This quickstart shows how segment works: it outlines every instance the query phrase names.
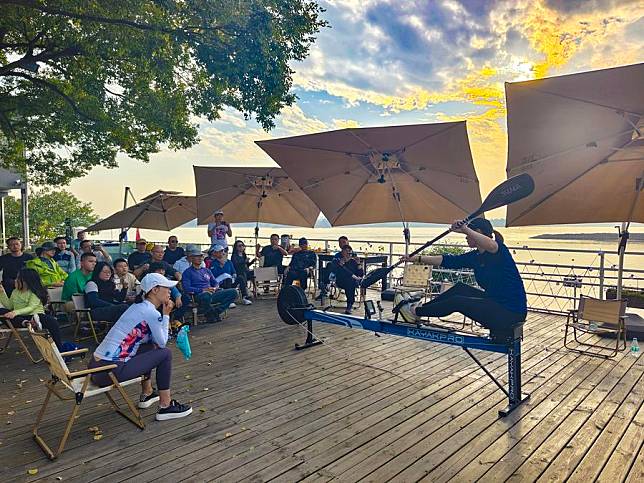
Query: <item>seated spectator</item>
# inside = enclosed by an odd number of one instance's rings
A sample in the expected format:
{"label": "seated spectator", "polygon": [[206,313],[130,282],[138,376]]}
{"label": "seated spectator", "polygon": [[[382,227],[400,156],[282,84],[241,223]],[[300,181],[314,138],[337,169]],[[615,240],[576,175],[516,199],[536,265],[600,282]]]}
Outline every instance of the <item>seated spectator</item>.
{"label": "seated spectator", "polygon": [[88,281],[91,279],[93,271],[97,263],[95,255],[92,253],[83,253],[80,258],[80,268],[70,274],[63,285],[62,298],[63,301],[67,302],[72,300],[72,295],[85,293],[85,287]]}
{"label": "seated spectator", "polygon": [[[159,401],[159,408],[156,415],[156,420],[165,420],[179,418],[189,415],[192,411],[191,407],[171,399],[170,384],[172,365],[172,352],[167,346],[169,327],[169,315],[174,306],[170,298],[170,289],[177,284],[158,274],[148,274],[141,282],[144,295],[144,301],[131,306],[119,319],[96,349],[88,364],[89,369],[115,363],[117,367],[108,373],[100,373],[92,375],[93,382],[102,387],[112,384],[109,374],[113,374],[121,382],[141,376],[145,376],[142,382],[142,390],[138,404],[138,408],[146,408]],[[158,392],[153,388],[150,377],[155,368]]]}
{"label": "seated spectator", "polygon": [[[186,255],[185,255],[174,263],[173,268],[178,272],[182,274],[188,268],[192,265],[189,254],[191,252],[199,251],[198,247],[194,245],[186,245]],[[202,261],[202,268],[206,268],[204,263]]]}
{"label": "seated spectator", "polygon": [[256,257],[263,257],[263,267],[277,267],[280,275],[284,273],[283,257],[289,254],[279,243],[281,238],[276,234],[272,234],[270,237],[270,244],[265,246],[260,251],[260,245],[256,245]]}
{"label": "seated spectator", "polygon": [[63,286],[64,282],[68,275],[58,264],[53,258],[56,251],[56,245],[52,242],[44,242],[41,247],[41,251],[39,256],[26,262],[25,265],[28,268],[34,269],[40,276],[42,284],[46,287],[59,287]]}
{"label": "seated spectator", "polygon": [[216,281],[214,276],[210,270],[205,268],[200,268],[203,261],[203,255],[198,249],[187,253],[193,264],[183,272],[182,283],[185,297],[188,297],[188,300],[184,299],[186,306],[190,295],[194,295],[197,303],[204,312],[208,322],[216,322],[221,320],[220,314],[228,308],[234,301],[237,297],[237,291],[234,289],[222,289]]}
{"label": "seated spectator", "polygon": [[306,290],[309,273],[308,275],[308,269],[315,267],[317,260],[317,256],[314,251],[310,250],[308,247],[308,242],[306,238],[303,237],[299,239],[299,250],[293,254],[289,265],[285,272],[285,285],[291,285],[294,280],[298,280],[302,288]]}
{"label": "seated spectator", "polygon": [[[224,247],[220,245],[216,245],[209,250],[212,261],[209,268],[221,288],[225,288],[227,289],[236,286],[236,272],[234,266],[231,261],[227,259]],[[230,304],[229,308],[235,308],[236,304],[234,302]]]}
{"label": "seated spectator", "polygon": [[70,274],[76,270],[77,266],[76,262],[76,258],[72,252],[67,249],[67,242],[66,238],[62,236],[58,236],[53,240],[57,247],[56,252],[53,258],[66,273]]}
{"label": "seated spectator", "polygon": [[103,262],[112,263],[112,259],[103,246],[99,243],[94,243],[89,240],[85,239],[80,242],[79,253],[76,260],[76,264],[80,266],[80,257],[84,253],[92,253],[96,256],[97,262]]}
{"label": "seated spectator", "polygon": [[323,270],[320,270],[319,277],[319,282],[320,292],[316,300],[322,300],[326,297],[327,293],[327,287],[329,283],[329,273],[336,273],[338,269],[337,262],[342,256],[342,250],[344,246],[349,244],[348,237],[344,236],[339,236],[338,241],[339,251],[335,253],[333,260],[326,265]]}
{"label": "seated spectator", "polygon": [[[18,273],[15,283],[15,289],[9,298],[0,284],[0,303],[4,306],[0,310],[0,319],[6,319],[11,320],[14,327],[27,324],[34,319],[34,329],[38,330],[47,329],[59,350],[63,350],[59,324],[56,318],[46,314],[44,308],[48,303],[48,294],[41,282],[39,275],[34,269],[22,268]],[[34,318],[34,314],[38,316],[38,323]]]}
{"label": "seated spectator", "polygon": [[344,244],[341,251],[341,257],[332,263],[337,264],[335,269],[336,281],[336,285],[345,291],[347,302],[345,313],[350,315],[352,310],[355,299],[355,291],[359,284],[364,273],[353,253],[351,246],[347,244]]}
{"label": "seated spectator", "polygon": [[9,251],[9,253],[0,256],[0,270],[2,270],[2,284],[5,291],[10,296],[15,286],[15,280],[20,269],[23,268],[26,262],[34,258],[31,254],[23,252],[22,241],[16,237],[11,237],[6,241]]}
{"label": "seated spectator", "polygon": [[146,249],[147,243],[144,239],[136,240],[136,250],[128,256],[128,263],[130,271],[139,279],[142,279],[141,275],[148,270],[151,258],[151,254]]}
{"label": "seated spectator", "polygon": [[170,236],[168,239],[168,245],[165,249],[163,257],[164,261],[171,265],[173,265],[180,259],[185,256],[185,252],[183,248],[178,246],[178,240],[176,236]]}
{"label": "seated spectator", "polygon": [[120,258],[114,261],[114,267],[115,275],[114,280],[117,291],[125,289],[128,297],[136,295],[137,288],[141,284],[129,270],[128,262],[124,258]]}
{"label": "seated spectator", "polygon": [[77,237],[73,240],[71,242],[71,250],[75,252],[77,257],[80,256],[80,246],[81,242],[85,240],[87,238],[87,234],[86,231],[82,230],[77,233]]}
{"label": "seated spectator", "polygon": [[[173,320],[179,319],[183,319],[185,311],[183,307],[182,295],[179,289],[175,286],[171,288],[171,299],[174,303],[174,307],[175,309],[172,314],[174,316]],[[157,273],[166,276],[166,269],[167,263],[157,262],[152,262],[150,265],[149,273]]]}
{"label": "seated spectator", "polygon": [[252,304],[248,291],[248,280],[253,278],[253,271],[249,269],[254,260],[249,260],[245,250],[245,245],[242,240],[237,240],[234,244],[231,259],[236,274],[237,286],[242,296],[242,302],[244,305],[248,305]]}
{"label": "seated spectator", "polygon": [[[181,273],[174,269],[173,266],[163,260],[164,252],[164,248],[160,245],[155,245],[150,252],[151,256],[149,264],[155,263],[163,265],[165,269],[165,276],[172,280],[181,281]],[[151,270],[149,269],[141,276],[145,276]]]}
{"label": "seated spectator", "polygon": [[126,290],[117,291],[114,281],[114,272],[112,267],[106,262],[98,262],[93,270],[91,278],[87,283],[85,287],[85,299],[87,308],[91,309],[91,315],[94,320],[99,321],[104,321],[112,323],[116,322],[123,313],[127,310],[128,306],[125,302]]}

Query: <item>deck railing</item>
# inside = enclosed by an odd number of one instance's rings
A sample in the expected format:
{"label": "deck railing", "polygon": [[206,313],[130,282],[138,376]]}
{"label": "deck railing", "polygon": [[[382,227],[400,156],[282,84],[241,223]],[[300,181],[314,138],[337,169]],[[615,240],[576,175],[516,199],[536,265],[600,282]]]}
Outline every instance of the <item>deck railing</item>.
{"label": "deck railing", "polygon": [[[581,294],[598,298],[605,298],[609,289],[616,289],[618,252],[607,250],[531,247],[525,246],[508,246],[514,257],[524,282],[528,298],[528,305],[531,310],[559,314],[565,314],[576,305],[575,301]],[[356,240],[351,239],[351,244],[354,250],[360,254],[377,255],[387,255],[390,263],[397,261],[405,252],[405,243],[390,241]],[[626,289],[639,290],[644,284],[644,269],[632,267],[644,267],[644,252],[632,251],[626,254],[623,282]],[[469,271],[434,268],[433,273],[434,281],[440,281],[473,283],[473,276]],[[311,248],[327,251],[337,250],[337,239],[308,238]],[[255,237],[241,237],[247,246],[248,256],[252,255]],[[434,248],[456,248],[467,249],[466,245],[446,243],[434,245]],[[394,282],[402,276],[402,269],[396,269],[390,275],[390,282]],[[257,239],[261,245],[268,244],[268,237],[261,237]],[[409,248],[410,252],[420,247],[422,243],[412,243]],[[554,257],[564,259],[560,264],[551,262]],[[205,250],[209,246],[204,244],[200,247]]]}

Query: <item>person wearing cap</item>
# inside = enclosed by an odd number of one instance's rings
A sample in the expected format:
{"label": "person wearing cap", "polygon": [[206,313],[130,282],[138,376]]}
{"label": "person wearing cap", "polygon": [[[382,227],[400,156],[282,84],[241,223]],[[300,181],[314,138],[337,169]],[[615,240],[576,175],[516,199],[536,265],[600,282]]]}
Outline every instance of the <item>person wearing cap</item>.
{"label": "person wearing cap", "polygon": [[394,304],[403,303],[400,308],[400,314],[406,322],[416,323],[418,317],[443,317],[458,311],[489,329],[505,329],[523,322],[527,314],[527,298],[522,280],[513,258],[504,243],[501,234],[494,230],[490,222],[483,218],[476,218],[468,224],[461,220],[452,223],[452,231],[465,234],[468,246],[475,250],[459,255],[439,255],[406,257],[407,261],[424,263],[449,269],[472,268],[477,283],[483,290],[459,283],[422,306],[414,306],[403,301],[405,294],[397,294]]}
{"label": "person wearing cap", "polygon": [[222,246],[226,251],[228,246],[226,236],[233,237],[232,229],[229,223],[224,220],[224,214],[222,210],[218,210],[214,212],[214,222],[208,224],[207,231],[208,229],[208,235],[211,240],[211,246],[218,245]]}
{"label": "person wearing cap", "polygon": [[183,272],[182,284],[185,298],[184,305],[190,304],[190,296],[193,295],[196,302],[205,314],[208,322],[217,322],[221,320],[220,315],[234,302],[237,297],[237,293],[236,289],[222,289],[212,273],[209,269],[200,267],[203,262],[203,255],[200,251],[196,250],[189,253],[192,265]]}
{"label": "person wearing cap", "polygon": [[317,263],[317,257],[316,253],[308,248],[308,240],[303,237],[298,241],[299,250],[293,254],[289,265],[285,272],[285,285],[291,285],[294,280],[298,280],[302,288],[306,289],[309,274],[308,270],[315,267]]}
{"label": "person wearing cap", "polygon": [[[184,271],[192,265],[190,257],[195,254],[202,255],[202,254],[198,247],[191,244],[187,244],[185,251],[185,255],[174,263],[173,267],[176,272],[183,274]],[[202,260],[201,268],[205,268],[205,265]]]}
{"label": "person wearing cap", "polygon": [[141,279],[144,272],[148,270],[151,258],[151,254],[147,250],[147,242],[143,239],[136,240],[136,251],[132,252],[128,257],[128,265],[133,274],[139,279]]}
{"label": "person wearing cap", "polygon": [[[118,366],[109,373],[92,374],[92,381],[101,388],[112,384],[109,374],[113,374],[120,382],[143,376],[142,389],[138,404],[138,408],[147,408],[158,401],[159,405],[156,415],[156,420],[166,420],[184,417],[192,413],[192,408],[171,398],[170,385],[172,366],[172,351],[167,347],[169,326],[169,315],[174,306],[170,298],[171,290],[177,283],[158,273],[150,273],[141,280],[141,286],[144,297],[143,301],[129,307],[110,330],[96,349],[88,364],[89,369],[112,364]],[[153,369],[156,373],[157,390],[153,388],[150,376]]]}
{"label": "person wearing cap", "polygon": [[33,269],[38,273],[41,279],[43,286],[48,287],[62,287],[68,275],[58,264],[53,258],[56,252],[57,247],[53,242],[49,241],[42,244],[40,248],[40,255],[36,258],[30,260],[25,263],[25,267]]}

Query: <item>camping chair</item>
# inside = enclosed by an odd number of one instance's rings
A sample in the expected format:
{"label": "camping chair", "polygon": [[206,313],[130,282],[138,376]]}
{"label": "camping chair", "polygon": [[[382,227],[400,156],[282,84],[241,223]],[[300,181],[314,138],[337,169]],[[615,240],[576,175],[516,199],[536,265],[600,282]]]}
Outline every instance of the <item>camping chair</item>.
{"label": "camping chair", "polygon": [[66,313],[65,310],[66,302],[62,300],[63,286],[59,287],[48,287],[47,289],[49,301],[49,304],[51,308],[52,315],[56,316],[60,313]]}
{"label": "camping chair", "polygon": [[[571,351],[596,357],[609,358],[616,356],[618,352],[626,349],[625,318],[626,300],[601,300],[588,297],[581,295],[578,308],[570,310],[567,318],[564,341],[564,346]],[[577,337],[577,331],[587,334],[601,335],[606,334],[614,334],[616,341],[614,349],[605,345],[580,342]],[[577,346],[572,348],[568,339],[570,328]]]}
{"label": "camping chair", "polygon": [[[56,459],[63,451],[71,430],[80,410],[80,406],[84,399],[98,395],[104,394],[117,412],[141,429],[145,427],[144,423],[138,410],[122,387],[139,382],[144,378],[140,377],[119,383],[110,370],[117,368],[116,363],[96,368],[70,372],[65,362],[64,357],[86,353],[88,348],[60,353],[50,337],[34,331],[30,328],[31,335],[43,358],[49,367],[51,374],[51,379],[45,382],[47,393],[43,405],[38,414],[32,431],[33,437],[46,455],[52,460]],[[64,401],[73,401],[74,406],[61,439],[56,450],[52,450],[38,433],[39,427],[52,394]],[[99,387],[93,384],[90,379],[92,374],[108,371],[113,384],[106,387]],[[131,414],[123,412],[110,393],[114,390],[118,391],[128,407]]]}
{"label": "camping chair", "polygon": [[[91,315],[91,309],[87,308],[85,304],[85,298],[83,294],[72,294],[72,300],[74,308],[74,312],[76,319],[76,324],[74,332],[74,339],[78,341],[93,338],[97,345],[99,343],[95,324],[99,321],[94,321]],[[91,335],[83,337],[79,337],[80,328],[83,322],[87,322],[88,323]]]}
{"label": "camping chair", "polygon": [[273,266],[271,267],[259,267],[254,269],[254,275],[255,279],[253,283],[253,289],[254,297],[257,298],[261,295],[265,295],[270,292],[276,295],[279,292],[281,284],[277,266]]}
{"label": "camping chair", "polygon": [[[204,317],[204,314],[199,314],[199,304],[197,303],[195,295],[191,293],[192,294],[188,294],[190,301],[189,308],[192,313],[193,325],[196,326],[199,324],[199,317]],[[221,319],[225,319],[229,310],[226,310],[222,312],[220,314]],[[220,304],[212,304],[213,308],[217,308]]]}
{"label": "camping chair", "polygon": [[422,293],[423,298],[426,298],[431,292],[432,265],[413,263],[408,263],[404,269],[403,277],[400,280],[400,284],[394,290],[409,292],[419,295]]}
{"label": "camping chair", "polygon": [[15,339],[25,355],[34,364],[41,362],[43,358],[36,359],[32,354],[22,338],[20,333],[26,333],[29,329],[25,327],[15,327],[10,319],[0,319],[0,334],[6,335],[6,341],[0,351],[0,353],[7,351],[11,341]]}

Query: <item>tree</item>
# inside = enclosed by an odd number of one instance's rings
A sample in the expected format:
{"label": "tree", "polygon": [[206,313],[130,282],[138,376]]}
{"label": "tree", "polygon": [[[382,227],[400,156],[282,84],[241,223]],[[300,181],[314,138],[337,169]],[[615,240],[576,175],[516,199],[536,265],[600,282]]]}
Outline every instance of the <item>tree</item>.
{"label": "tree", "polygon": [[[42,189],[31,193],[29,206],[30,224],[32,239],[38,242],[50,240],[59,235],[65,235],[66,222],[68,219],[72,226],[87,226],[96,222],[98,218],[92,209],[91,204],[82,202],[72,194],[64,190]],[[22,216],[21,201],[9,195],[5,200],[6,231],[8,236],[22,236]]]}
{"label": "tree", "polygon": [[33,182],[59,185],[85,174],[95,166],[115,167],[117,152],[145,162],[164,145],[172,149],[185,149],[198,142],[196,118],[215,120],[224,107],[229,106],[241,111],[246,119],[253,117],[267,130],[274,126],[273,120],[283,107],[293,103],[291,62],[305,59],[317,31],[328,24],[318,17],[323,10],[312,0],[117,0],[90,2],[79,0],[0,0],[0,160],[5,167],[27,174]]}

